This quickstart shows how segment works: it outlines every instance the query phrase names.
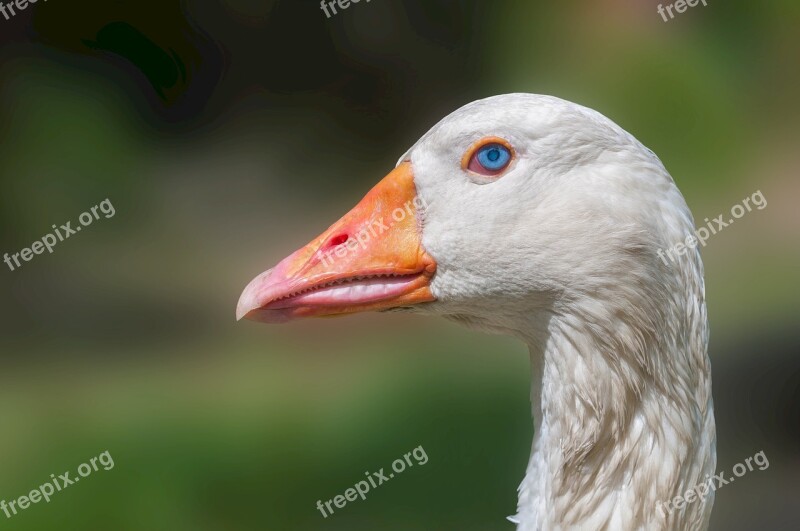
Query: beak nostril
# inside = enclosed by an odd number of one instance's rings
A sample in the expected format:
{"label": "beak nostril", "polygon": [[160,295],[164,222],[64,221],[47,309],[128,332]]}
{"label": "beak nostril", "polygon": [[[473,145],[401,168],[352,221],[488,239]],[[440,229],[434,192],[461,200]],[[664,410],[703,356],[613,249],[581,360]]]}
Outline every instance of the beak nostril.
{"label": "beak nostril", "polygon": [[328,243],[327,248],[333,248],[345,243],[349,240],[349,234],[340,234],[330,239]]}

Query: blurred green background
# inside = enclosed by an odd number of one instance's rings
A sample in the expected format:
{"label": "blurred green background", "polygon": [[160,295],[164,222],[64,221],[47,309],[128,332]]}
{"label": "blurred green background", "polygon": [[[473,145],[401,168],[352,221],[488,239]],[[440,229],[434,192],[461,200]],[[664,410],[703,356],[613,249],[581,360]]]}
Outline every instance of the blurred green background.
{"label": "blurred green background", "polygon": [[[367,315],[273,327],[233,322],[237,297],[249,279],[313,237],[355,204],[411,144],[442,116],[473,99],[506,92],[549,93],[606,113],[660,155],[699,220],[718,216],[759,189],[769,202],[710,239],[704,251],[721,472],[763,449],[771,464],[718,491],[711,529],[800,529],[800,389],[798,151],[800,107],[800,4],[786,0],[763,3],[712,0],[664,23],[651,0],[520,1],[372,0],[325,19],[317,1],[278,0],[158,1],[54,0],[33,4],[8,21],[0,17],[0,235],[3,252],[14,253],[108,197],[117,211],[14,271],[0,271],[0,499],[11,500],[108,449],[116,465],[9,519],[0,513],[1,529],[134,530],[508,530],[530,449],[529,364],[524,346],[509,339],[484,336],[443,321],[395,314]],[[422,444],[430,462],[413,468],[324,520],[314,507]]]}

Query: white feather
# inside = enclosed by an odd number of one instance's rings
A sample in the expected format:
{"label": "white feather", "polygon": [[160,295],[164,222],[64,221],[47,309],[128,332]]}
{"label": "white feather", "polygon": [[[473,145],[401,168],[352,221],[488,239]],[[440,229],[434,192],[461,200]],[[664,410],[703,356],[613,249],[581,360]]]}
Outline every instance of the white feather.
{"label": "white feather", "polygon": [[[423,245],[439,264],[431,288],[438,301],[420,308],[490,332],[512,334],[529,344],[533,370],[532,401],[535,430],[531,459],[518,493],[518,531],[573,529],[706,529],[714,495],[664,515],[657,504],[683,494],[716,469],[715,438],[702,264],[697,250],[690,250],[676,262],[664,263],[656,254],[691,235],[694,225],[686,203],[659,159],[633,137],[598,112],[552,97],[513,93],[474,102],[452,113],[429,131],[401,160],[410,160],[423,205]],[[461,157],[474,142],[486,136],[502,136],[514,146],[518,156],[507,173],[495,181],[471,175],[460,167]]]}

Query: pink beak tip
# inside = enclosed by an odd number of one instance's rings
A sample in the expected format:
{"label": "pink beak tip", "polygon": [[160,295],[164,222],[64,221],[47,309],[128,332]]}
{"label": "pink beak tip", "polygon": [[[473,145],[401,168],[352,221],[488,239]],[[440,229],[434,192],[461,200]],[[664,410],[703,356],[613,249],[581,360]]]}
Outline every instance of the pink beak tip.
{"label": "pink beak tip", "polygon": [[237,304],[236,313],[236,318],[237,322],[248,316],[252,312],[260,307],[259,298],[259,294],[262,290],[265,282],[270,276],[273,270],[271,269],[258,275],[246,286],[241,294]]}

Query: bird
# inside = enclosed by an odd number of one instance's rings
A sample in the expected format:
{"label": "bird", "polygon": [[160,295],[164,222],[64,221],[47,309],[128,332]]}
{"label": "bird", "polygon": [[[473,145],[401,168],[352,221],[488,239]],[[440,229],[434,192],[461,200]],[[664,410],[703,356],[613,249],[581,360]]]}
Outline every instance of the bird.
{"label": "bird", "polygon": [[708,528],[715,493],[708,486],[717,463],[703,266],[697,246],[675,246],[694,232],[693,217],[680,191],[657,155],[602,113],[553,96],[518,93],[487,97],[464,105],[437,123],[414,144],[356,206],[315,239],[248,283],[237,304],[237,318],[275,324],[308,317],[344,315],[367,311],[409,311],[428,316],[440,316],[486,333],[511,335],[528,345],[531,363],[531,401],[534,432],[529,462],[519,488],[516,515],[507,518],[521,531],[575,529],[703,530]]}

